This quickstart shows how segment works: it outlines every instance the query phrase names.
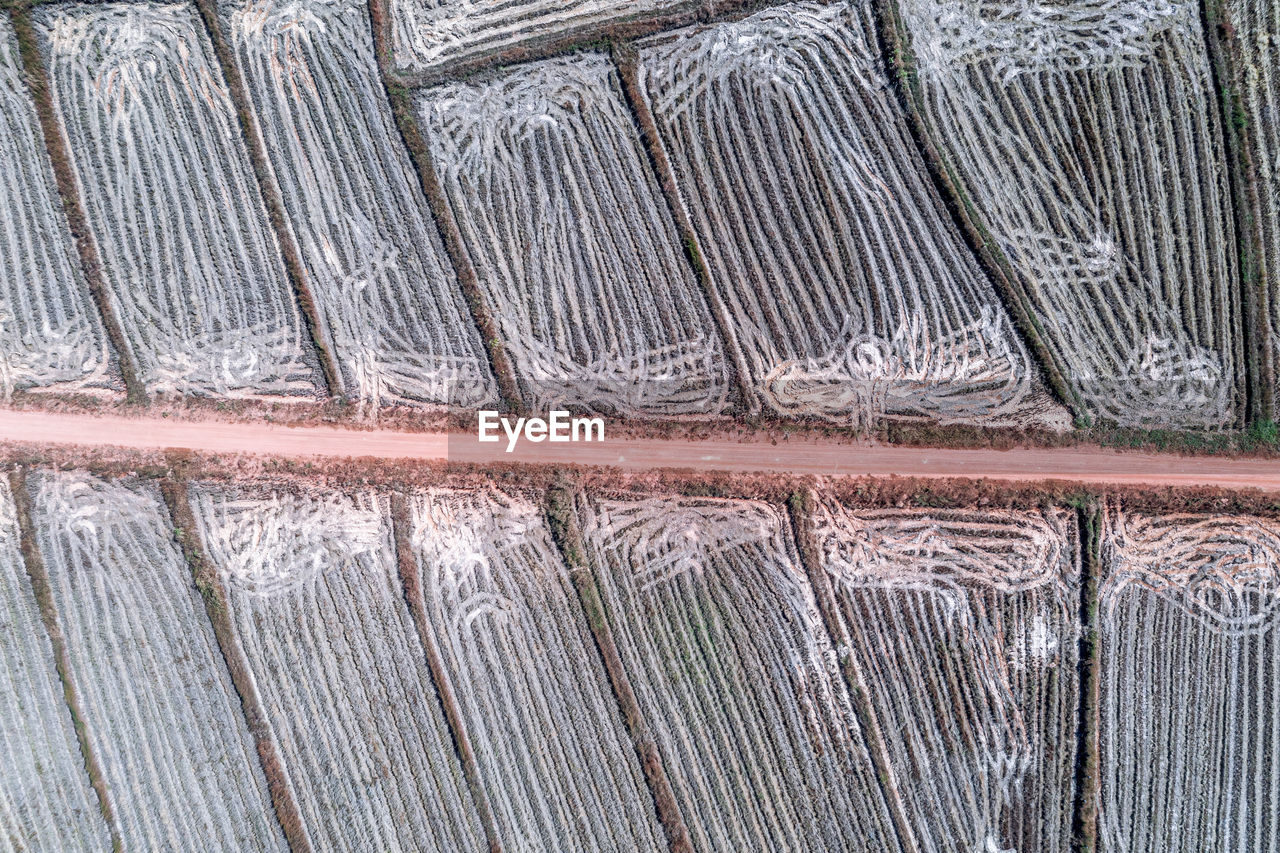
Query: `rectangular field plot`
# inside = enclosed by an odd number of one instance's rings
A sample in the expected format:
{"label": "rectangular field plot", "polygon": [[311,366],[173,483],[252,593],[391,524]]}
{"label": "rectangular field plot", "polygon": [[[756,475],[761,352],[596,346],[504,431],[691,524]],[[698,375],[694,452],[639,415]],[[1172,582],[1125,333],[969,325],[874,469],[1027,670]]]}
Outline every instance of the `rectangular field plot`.
{"label": "rectangular field plot", "polygon": [[1241,129],[1248,143],[1257,181],[1256,189],[1261,214],[1262,250],[1272,313],[1272,335],[1270,344],[1274,361],[1280,366],[1280,4],[1273,0],[1231,0],[1224,4],[1233,30],[1241,101],[1247,125]]}
{"label": "rectangular field plot", "polygon": [[412,500],[412,546],[420,571],[421,599],[475,753],[504,849],[526,851],[655,851],[667,849],[650,793],[568,573],[536,504],[497,493],[432,492]]}
{"label": "rectangular field plot", "polygon": [[349,395],[367,404],[419,402],[475,407],[494,401],[496,393],[483,347],[442,246],[418,180],[395,127],[377,69],[366,5],[356,0],[253,0],[223,5],[230,40],[244,74],[268,154],[305,265],[323,325]]}
{"label": "rectangular field plot", "polygon": [[106,282],[144,384],[150,391],[245,397],[312,393],[316,388],[305,333],[229,99],[208,38],[193,6],[137,4],[62,5],[35,13],[43,33],[53,99],[69,145],[89,225],[101,254]]}
{"label": "rectangular field plot", "polygon": [[1280,529],[1275,522],[1247,517],[1199,516],[1150,516],[1111,511],[1103,537],[1101,603],[1101,795],[1099,823],[1103,849],[1147,853],[1189,853],[1211,850],[1242,852],[1275,850],[1280,841],[1280,767],[1276,752],[1280,727],[1280,654],[1276,626],[1280,603]]}
{"label": "rectangular field plot", "polygon": [[58,192],[34,105],[24,82],[16,37],[7,17],[0,17],[0,162],[6,164],[0,170],[0,324],[0,399],[6,399],[16,390],[98,390],[118,388],[119,383],[109,372],[110,359],[105,333],[89,294]]}
{"label": "rectangular field plot", "polygon": [[588,557],[597,574],[605,611],[646,724],[651,729],[696,850],[889,851],[899,849],[887,807],[815,602],[788,538],[782,514],[766,503],[657,499],[631,502],[601,501],[590,510],[584,526]]}
{"label": "rectangular field plot", "polygon": [[753,384],[767,407],[781,414],[874,423],[887,416],[994,425],[1068,424],[1067,413],[1041,390],[1034,365],[992,287],[941,205],[882,67],[869,4],[800,4],[766,10],[744,20],[654,38],[640,46],[640,84],[655,119],[715,286],[727,308]]}
{"label": "rectangular field plot", "polygon": [[678,233],[653,173],[608,58],[597,53],[525,65],[487,82],[451,85],[427,91],[418,101],[419,114],[444,187],[527,402],[535,411],[566,402],[626,414],[668,415],[716,413],[723,406],[728,389],[725,361],[710,312],[682,252]]}
{"label": "rectangular field plot", "polygon": [[576,33],[591,28],[694,5],[690,0],[497,0],[390,0],[391,40],[395,64],[403,70],[424,70],[478,55],[505,50],[528,42]]}
{"label": "rectangular field plot", "polygon": [[1022,282],[1051,352],[1068,383],[1091,414],[1124,425],[1222,427],[1237,417],[1238,271],[1220,125],[1197,4],[1191,0],[1075,0],[1049,5],[996,0],[902,0],[900,7],[917,65],[919,98],[926,122],[983,226]]}
{"label": "rectangular field plot", "polygon": [[1071,848],[1079,682],[1079,582],[1073,517],[1058,513],[876,510],[856,513],[831,501],[818,509],[813,523],[823,566],[831,581],[845,634],[885,748],[893,785],[921,851],[1067,850]]}
{"label": "rectangular field plot", "polygon": [[479,851],[484,845],[476,810],[466,786],[424,652],[398,580],[387,501],[372,495],[308,497],[285,494],[258,499],[205,491],[193,496],[193,508],[204,544],[226,588],[230,619],[254,680],[310,845],[316,850],[370,850]]}
{"label": "rectangular field plot", "polygon": [[19,536],[12,495],[4,482],[0,480],[0,756],[0,850],[15,851],[107,850],[110,846],[109,834],[87,774],[56,669],[54,655],[19,549]]}
{"label": "rectangular field plot", "polygon": [[174,541],[171,520],[153,487],[100,481],[84,475],[49,473],[32,477],[33,520],[92,747],[103,773],[120,837],[125,850],[285,850],[285,841],[271,805],[256,751],[203,603],[184,558]]}

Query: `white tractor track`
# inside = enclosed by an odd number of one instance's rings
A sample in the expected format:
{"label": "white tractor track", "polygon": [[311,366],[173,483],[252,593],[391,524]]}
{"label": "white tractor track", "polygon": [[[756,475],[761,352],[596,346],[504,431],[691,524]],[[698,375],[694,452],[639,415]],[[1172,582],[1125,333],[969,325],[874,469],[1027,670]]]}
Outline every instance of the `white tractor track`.
{"label": "white tractor track", "polygon": [[235,117],[233,107],[203,26],[192,5],[100,4],[47,7],[34,15],[43,34],[54,105],[67,139],[87,219],[100,253],[107,287],[144,385],[151,392],[249,398],[315,394],[317,377],[306,350],[309,344]]}
{"label": "white tractor track", "polygon": [[649,790],[565,565],[552,540],[540,507],[530,500],[492,491],[477,492],[434,490],[411,497],[411,546],[419,567],[423,605],[472,746],[504,849],[572,853],[658,851],[666,849]]}
{"label": "white tractor track", "polygon": [[47,472],[31,477],[33,523],[70,661],[70,674],[78,691],[90,743],[102,771],[122,845],[127,850],[285,850],[285,840],[272,808],[256,750],[205,608],[186,561],[174,540],[172,524],[154,485],[102,481],[83,474]]}
{"label": "white tractor track", "polygon": [[337,361],[347,394],[371,411],[384,404],[448,404],[477,408],[497,401],[485,353],[438,234],[419,181],[398,135],[378,73],[367,9],[357,0],[251,0],[224,4],[222,10],[237,61],[243,71],[270,164],[303,259],[320,318]]}
{"label": "white tractor track", "polygon": [[8,399],[15,390],[45,390],[105,394],[120,390],[120,379],[112,373],[106,335],[87,287],[68,222],[62,212],[61,202],[35,109],[22,74],[17,40],[8,19],[0,16],[0,163],[0,209],[6,214],[0,218],[0,399]]}
{"label": "white tractor track", "polygon": [[764,503],[683,499],[594,502],[585,512],[584,537],[619,654],[656,743],[695,850],[892,851],[899,849],[887,807],[813,595],[778,510]]}
{"label": "white tractor track", "polygon": [[111,841],[87,772],[56,668],[55,657],[21,556],[14,500],[7,484],[0,481],[0,755],[6,756],[0,771],[0,851],[7,853],[57,853],[72,849],[108,849]]}
{"label": "white tractor track", "polygon": [[564,401],[636,415],[663,416],[716,414],[724,407],[729,388],[725,358],[712,316],[680,246],[679,234],[652,170],[608,56],[592,53],[524,65],[485,82],[451,84],[424,92],[418,100],[418,114],[445,191],[527,403],[536,410]]}
{"label": "white tractor track", "polygon": [[1090,413],[1122,425],[1221,428],[1233,423],[1237,410],[1233,337],[1239,322],[1232,290],[1239,285],[1225,160],[1197,5],[1189,0],[1140,3],[1123,0],[1077,0],[1056,4],[971,0],[903,0],[901,8],[917,65],[924,117],[979,217],[1026,287],[1046,344]]}
{"label": "white tractor track", "polygon": [[1280,529],[1275,522],[1243,516],[1145,515],[1109,508],[1105,526],[1100,614],[1102,646],[1100,833],[1106,848],[1127,853],[1192,853],[1209,849],[1257,853],[1274,850],[1280,835],[1280,766],[1274,760],[1280,717],[1274,698],[1280,694],[1280,632]]}
{"label": "white tractor track", "polygon": [[192,507],[203,543],[223,582],[236,641],[244,653],[311,846],[315,851],[364,850],[480,850],[483,838],[476,809],[467,789],[431,676],[398,579],[387,497],[375,494],[303,496],[287,494],[241,495],[211,487],[192,489]]}
{"label": "white tractor track", "polygon": [[429,70],[478,55],[504,50],[536,39],[567,34],[650,13],[692,7],[690,0],[390,0],[391,42],[396,65],[403,70]]}
{"label": "white tractor track", "polygon": [[1080,574],[1074,518],[1066,514],[960,510],[853,510],[831,500],[820,505],[813,523],[825,570],[830,577],[852,655],[885,743],[894,778],[922,853],[1021,850],[1065,850],[1071,847],[1078,707],[1078,607]]}
{"label": "white tractor track", "polygon": [[745,20],[660,36],[640,45],[640,82],[673,165],[680,192],[752,380],[768,407],[783,416],[817,417],[872,426],[888,418],[923,418],[942,423],[1067,426],[1068,418],[1040,386],[1034,365],[995,293],[948,217],[931,183],[878,57],[870,3],[802,3],[765,10]]}

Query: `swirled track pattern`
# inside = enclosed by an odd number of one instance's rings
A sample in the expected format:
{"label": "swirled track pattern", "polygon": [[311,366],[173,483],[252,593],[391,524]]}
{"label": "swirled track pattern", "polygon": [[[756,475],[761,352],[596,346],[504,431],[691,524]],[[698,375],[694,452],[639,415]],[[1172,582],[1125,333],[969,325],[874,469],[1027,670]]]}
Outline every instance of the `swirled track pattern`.
{"label": "swirled track pattern", "polygon": [[1238,275],[1222,138],[1197,3],[1187,0],[1072,0],[1051,4],[977,0],[902,0],[900,7],[916,62],[921,109],[977,217],[1026,289],[1046,344],[1088,411],[1122,425],[1220,427],[1233,423],[1238,411],[1235,347]]}
{"label": "swirled track pattern", "polygon": [[397,133],[378,74],[367,7],[356,0],[253,0],[223,6],[231,41],[248,86],[269,159],[299,246],[321,317],[349,395],[372,409],[383,403],[448,403],[473,408],[494,402],[496,393],[486,356],[441,243],[417,177]]}
{"label": "swirled track pattern", "polygon": [[684,202],[756,387],[769,407],[784,415],[825,417],[871,425],[888,416],[923,417],[942,422],[1020,425],[1049,420],[1065,425],[1067,416],[1039,387],[1033,364],[994,291],[943,209],[883,71],[868,3],[840,4],[803,3],[766,10],[742,21],[656,37],[640,47],[641,84],[670,157]]}
{"label": "swirled track pattern", "polygon": [[495,492],[432,491],[411,501],[412,547],[419,566],[424,608],[461,711],[505,850],[581,852],[666,850],[653,802],[565,564],[555,548],[538,504]]}
{"label": "swirled track pattern", "polygon": [[0,399],[6,399],[16,390],[29,388],[83,391],[118,388],[119,382],[109,372],[110,359],[104,330],[89,295],[70,230],[64,215],[35,109],[22,75],[16,37],[7,18],[0,18],[0,163],[0,208],[5,214],[0,220]]}
{"label": "swirled track pattern", "polygon": [[285,840],[274,815],[255,749],[217,641],[162,502],[152,486],[109,483],[76,473],[42,473],[32,478],[32,516],[93,751],[101,767],[124,850],[285,850]]}
{"label": "swirled track pattern", "polygon": [[479,819],[466,787],[434,685],[398,579],[387,500],[367,493],[352,497],[334,493],[315,498],[285,494],[257,498],[201,489],[191,497],[203,541],[226,586],[230,618],[254,679],[307,834],[314,850],[460,851],[482,849]]}
{"label": "swirled track pattern", "polygon": [[1071,846],[1077,711],[1079,702],[1077,613],[1080,581],[1074,524],[1062,513],[873,510],[856,512],[830,500],[815,512],[814,526],[825,570],[830,577],[849,646],[886,746],[895,789],[905,805],[920,851],[1068,850]]}
{"label": "swirled track pattern", "polygon": [[67,137],[88,223],[97,243],[110,296],[146,387],[154,392],[245,397],[306,394],[316,391],[314,370],[306,364],[304,330],[225,86],[201,21],[191,5],[103,4],[50,7],[35,14],[42,31],[54,105]]}
{"label": "swirled track pattern", "polygon": [[711,414],[722,409],[728,390],[725,361],[713,320],[681,249],[679,236],[624,101],[618,80],[607,57],[592,53],[525,65],[486,82],[452,84],[425,92],[418,100],[419,115],[448,198],[528,403],[534,410],[567,402],[630,414],[669,415]]}
{"label": "swirled track pattern", "polygon": [[889,851],[899,849],[878,781],[814,599],[777,509],[761,503],[680,499],[599,502],[588,510],[583,533],[623,664],[659,750],[696,850]]}
{"label": "swirled track pattern", "polygon": [[1280,650],[1276,625],[1280,615],[1280,529],[1275,522],[1241,516],[1139,515],[1113,509],[1108,512],[1103,547],[1101,603],[1102,658],[1100,831],[1106,849],[1136,853],[1192,853],[1196,851],[1273,851],[1280,843],[1280,766],[1275,753],[1280,734]]}
{"label": "swirled track pattern", "polygon": [[0,851],[7,853],[60,853],[65,850],[106,849],[110,846],[108,831],[89,781],[55,667],[54,653],[19,552],[19,537],[12,496],[6,484],[0,482],[0,755],[5,756],[0,772]]}

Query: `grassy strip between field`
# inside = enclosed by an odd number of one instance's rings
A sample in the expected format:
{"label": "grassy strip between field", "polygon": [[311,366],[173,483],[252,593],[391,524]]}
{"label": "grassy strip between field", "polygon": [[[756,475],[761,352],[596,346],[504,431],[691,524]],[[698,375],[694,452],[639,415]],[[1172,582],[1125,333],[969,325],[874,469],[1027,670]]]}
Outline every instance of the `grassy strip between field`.
{"label": "grassy strip between field", "polygon": [[1050,391],[1071,413],[1079,424],[1088,424],[1090,416],[1063,373],[1063,366],[1048,345],[1030,299],[1017,274],[985,227],[958,177],[934,142],[924,115],[915,60],[895,0],[873,0],[876,28],[882,56],[907,121],[907,125],[945,206],[969,247],[990,279],[1042,373]]}
{"label": "grassy strip between field", "polygon": [[[1045,431],[1026,431],[952,425],[888,423],[871,436],[892,445],[950,448],[1058,448],[1092,446],[1114,449],[1206,456],[1273,458],[1280,455],[1280,423],[1263,419],[1242,430],[1207,431],[1121,427],[1104,424],[1057,434]],[[855,436],[849,430],[841,428],[826,429],[826,437]],[[798,429],[797,425],[777,424],[772,427],[785,433]]]}
{"label": "grassy strip between field", "polygon": [[501,853],[502,847],[492,809],[481,781],[478,764],[455,696],[440,653],[428,624],[419,571],[411,543],[411,527],[408,503],[403,493],[397,492],[391,495],[391,516],[399,579],[418,636],[422,644],[427,664],[439,698],[467,784],[485,834],[489,853]]}
{"label": "grassy strip between field", "polygon": [[692,843],[654,739],[647,727],[608,623],[596,578],[588,560],[577,512],[577,503],[581,496],[579,486],[562,480],[546,491],[545,512],[553,539],[566,563],[628,730],[654,800],[658,818],[663,828],[671,853],[692,853]]}
{"label": "grassy strip between field", "polygon": [[1098,815],[1100,796],[1100,718],[1099,701],[1101,654],[1098,606],[1100,582],[1100,540],[1101,514],[1097,500],[1089,500],[1077,508],[1077,521],[1081,552],[1080,624],[1079,677],[1080,692],[1077,725],[1077,742],[1074,807],[1072,824],[1073,836],[1073,853],[1096,853],[1098,846]]}
{"label": "grassy strip between field", "polygon": [[647,154],[683,243],[684,252],[714,318],[718,333],[731,359],[733,370],[734,391],[749,416],[759,415],[761,405],[732,325],[727,308],[712,284],[711,274],[700,249],[694,228],[681,200],[674,171],[664,148],[652,113],[641,91],[635,49],[631,43],[614,43],[610,53],[622,84],[624,98],[637,125]]}
{"label": "grassy strip between field", "polygon": [[48,634],[52,646],[57,674],[61,683],[64,699],[70,714],[87,775],[97,798],[100,811],[109,831],[113,853],[121,853],[122,841],[115,821],[104,775],[91,747],[86,722],[72,674],[66,643],[60,627],[46,569],[38,548],[24,470],[18,469],[9,472],[9,485],[13,496],[20,537],[20,547],[23,560],[39,609],[42,622]]}
{"label": "grassy strip between field", "polygon": [[1253,156],[1253,127],[1242,100],[1242,77],[1235,32],[1224,0],[1201,0],[1202,24],[1215,92],[1220,101],[1223,132],[1228,167],[1229,189],[1235,215],[1240,290],[1239,294],[1242,338],[1236,342],[1246,362],[1246,413],[1252,422],[1263,422],[1275,416],[1275,369],[1269,344],[1272,334],[1268,272],[1266,268],[1258,174]]}
{"label": "grassy strip between field", "polygon": [[104,278],[97,246],[87,223],[68,146],[59,126],[52,98],[52,92],[42,59],[38,38],[31,17],[31,5],[23,2],[0,2],[0,7],[7,7],[19,46],[23,76],[36,109],[46,150],[50,159],[64,214],[75,242],[82,272],[94,304],[99,313],[125,387],[127,402],[144,406],[148,401],[146,390],[138,376],[137,367],[111,300]]}
{"label": "grassy strip between field", "polygon": [[411,90],[394,76],[390,52],[389,19],[384,0],[369,0],[369,14],[380,75],[398,130],[419,178],[444,246],[489,359],[489,365],[495,377],[504,408],[509,412],[524,413],[524,407],[510,357],[502,341],[498,324],[484,298],[477,274],[465,247],[460,229],[447,202],[443,188],[413,113]]}
{"label": "grassy strip between field", "polygon": [[849,640],[839,616],[835,595],[813,532],[812,515],[818,498],[812,489],[806,488],[792,493],[787,502],[787,510],[801,563],[815,596],[822,619],[832,645],[836,649],[840,671],[849,689],[856,715],[892,818],[897,837],[904,853],[917,853],[919,845],[911,828],[901,794],[898,789],[880,725],[867,694],[866,686],[852,654]]}
{"label": "grassy strip between field", "polygon": [[246,659],[235,637],[227,606],[227,597],[216,570],[206,557],[189,503],[186,481],[166,477],[158,482],[173,525],[173,534],[191,572],[194,584],[201,595],[219,647],[237,693],[248,729],[253,738],[275,813],[292,853],[310,853],[312,847],[270,731],[270,727]]}
{"label": "grassy strip between field", "polygon": [[222,28],[215,0],[195,0],[195,4],[212,43],[216,59],[226,83],[260,194],[267,211],[269,222],[277,241],[290,283],[314,348],[325,390],[330,397],[344,399],[343,381],[318,310],[298,248],[288,225],[283,203],[273,177],[261,136],[257,128],[246,86]]}

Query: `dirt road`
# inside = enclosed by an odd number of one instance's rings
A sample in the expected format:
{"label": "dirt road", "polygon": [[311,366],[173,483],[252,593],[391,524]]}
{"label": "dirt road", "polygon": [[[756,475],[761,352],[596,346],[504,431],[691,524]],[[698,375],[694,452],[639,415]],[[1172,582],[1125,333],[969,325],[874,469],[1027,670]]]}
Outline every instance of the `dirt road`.
{"label": "dirt road", "polygon": [[1025,481],[1058,480],[1116,485],[1211,486],[1280,491],[1280,460],[1231,459],[1134,453],[1091,448],[992,450],[924,449],[871,444],[859,445],[789,441],[774,445],[763,439],[753,442],[639,439],[573,444],[521,443],[513,453],[503,453],[504,444],[481,444],[470,434],[418,433],[315,427],[289,427],[259,423],[199,422],[0,410],[0,443],[25,443],[156,450],[172,448],[210,453],[335,458],[367,457],[476,463],[508,462],[616,466],[629,469],[673,468],[712,471],[785,473],[794,475],[954,477]]}

